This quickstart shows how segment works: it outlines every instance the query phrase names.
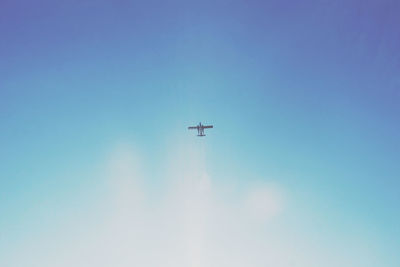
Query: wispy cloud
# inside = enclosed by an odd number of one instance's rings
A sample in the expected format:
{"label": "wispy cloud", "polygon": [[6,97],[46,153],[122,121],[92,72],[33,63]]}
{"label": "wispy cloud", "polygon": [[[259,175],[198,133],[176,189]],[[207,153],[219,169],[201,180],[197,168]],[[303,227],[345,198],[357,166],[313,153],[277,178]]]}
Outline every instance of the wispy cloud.
{"label": "wispy cloud", "polygon": [[207,172],[205,152],[201,146],[196,149],[183,145],[170,155],[170,168],[165,174],[168,186],[159,201],[152,200],[143,182],[146,173],[140,168],[142,164],[140,154],[127,144],[117,147],[111,154],[104,167],[107,189],[99,202],[92,207],[98,214],[69,218],[68,223],[53,232],[20,246],[19,253],[25,257],[9,256],[8,266],[61,266],[85,267],[90,266],[113,266],[117,267],[134,266],[169,266],[173,267],[228,266],[283,266],[321,266],[324,256],[329,257],[325,252],[302,239],[291,234],[291,230],[280,225],[282,215],[286,213],[284,188],[275,183],[255,184],[240,193],[223,189],[225,185],[212,182],[216,179]]}

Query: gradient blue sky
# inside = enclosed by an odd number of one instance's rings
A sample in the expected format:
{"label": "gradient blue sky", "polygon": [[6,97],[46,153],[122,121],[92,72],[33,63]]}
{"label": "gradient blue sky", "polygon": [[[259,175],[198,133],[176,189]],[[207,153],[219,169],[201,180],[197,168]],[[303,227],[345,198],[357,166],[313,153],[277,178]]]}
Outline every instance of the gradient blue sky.
{"label": "gradient blue sky", "polygon": [[[319,266],[310,256],[321,257],[328,261],[341,256],[349,266],[400,266],[400,234],[400,53],[400,2],[395,0],[305,1],[188,1],[70,0],[50,1],[2,0],[0,7],[0,266],[24,266],[13,257],[2,263],[6,255],[24,254],[23,246],[28,242],[44,243],[43,235],[62,235],[64,227],[60,222],[71,216],[75,219],[94,207],[101,210],[96,201],[103,198],[108,186],[102,177],[104,163],[117,147],[126,144],[139,155],[141,168],[146,177],[140,190],[149,196],[151,206],[163,201],[169,178],[165,173],[171,164],[186,164],[173,155],[199,149],[200,156],[194,156],[218,190],[231,190],[230,197],[223,197],[224,207],[236,207],[235,198],[245,195],[247,189],[272,184],[284,192],[285,206],[273,220],[280,225],[276,240],[292,235],[301,236],[304,241],[333,252],[330,256],[316,251],[298,262],[274,266]],[[201,141],[185,128],[200,121],[216,125]],[[265,266],[261,257],[259,264],[242,262],[247,266]],[[274,227],[269,220],[260,229]],[[269,243],[267,236],[258,241]],[[36,266],[45,266],[40,258]],[[283,259],[287,248],[282,244]]]}

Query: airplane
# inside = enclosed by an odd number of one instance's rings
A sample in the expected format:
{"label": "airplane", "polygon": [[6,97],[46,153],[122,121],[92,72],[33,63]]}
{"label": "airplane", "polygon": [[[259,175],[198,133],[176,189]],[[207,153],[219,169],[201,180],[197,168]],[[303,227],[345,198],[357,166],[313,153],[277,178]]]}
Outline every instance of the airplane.
{"label": "airplane", "polygon": [[198,131],[198,135],[196,136],[201,136],[199,137],[205,136],[204,131],[204,129],[209,128],[213,128],[213,125],[203,125],[202,126],[201,121],[198,126],[196,126],[188,127],[189,130],[193,129],[197,129]]}

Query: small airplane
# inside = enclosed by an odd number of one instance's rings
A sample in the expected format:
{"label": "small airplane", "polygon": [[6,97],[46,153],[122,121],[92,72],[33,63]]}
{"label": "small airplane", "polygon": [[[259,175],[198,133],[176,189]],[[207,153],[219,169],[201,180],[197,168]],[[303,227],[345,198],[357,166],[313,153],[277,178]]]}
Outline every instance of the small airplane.
{"label": "small airplane", "polygon": [[204,129],[209,128],[213,128],[213,125],[203,125],[202,126],[201,121],[198,126],[196,126],[188,127],[189,130],[193,129],[197,129],[198,131],[198,135],[196,136],[205,136],[204,131]]}

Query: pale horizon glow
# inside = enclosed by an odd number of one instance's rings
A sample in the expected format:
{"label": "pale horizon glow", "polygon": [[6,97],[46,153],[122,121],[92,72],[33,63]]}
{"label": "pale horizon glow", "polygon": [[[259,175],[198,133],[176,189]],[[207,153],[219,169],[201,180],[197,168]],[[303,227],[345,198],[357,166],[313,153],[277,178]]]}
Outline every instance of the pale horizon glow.
{"label": "pale horizon glow", "polygon": [[[130,144],[119,144],[113,149],[100,169],[100,173],[105,173],[104,188],[95,194],[91,189],[87,191],[87,199],[96,198],[88,203],[80,203],[84,208],[76,207],[77,211],[66,211],[61,208],[58,212],[69,217],[64,223],[61,218],[48,218],[49,222],[56,225],[51,232],[45,231],[39,235],[34,235],[35,229],[28,229],[33,235],[28,242],[25,240],[19,244],[18,254],[9,255],[1,260],[11,266],[75,266],[79,267],[90,266],[173,266],[177,267],[192,266],[221,266],[226,264],[230,266],[297,266],[351,266],[351,260],[346,258],[348,252],[331,250],[329,243],[321,247],[317,247],[304,236],[293,235],[295,230],[286,225],[279,225],[285,213],[291,213],[290,204],[285,208],[284,188],[279,186],[278,179],[262,184],[258,183],[239,193],[229,184],[214,185],[215,178],[207,172],[205,147],[200,143],[192,146],[180,145],[168,162],[173,166],[165,178],[169,188],[157,202],[151,202],[144,192],[150,192],[142,185],[146,175],[140,167],[144,160]],[[375,257],[362,250],[360,255],[364,255],[366,263]],[[25,257],[18,257],[21,252]],[[59,233],[53,236],[52,231]]]}

